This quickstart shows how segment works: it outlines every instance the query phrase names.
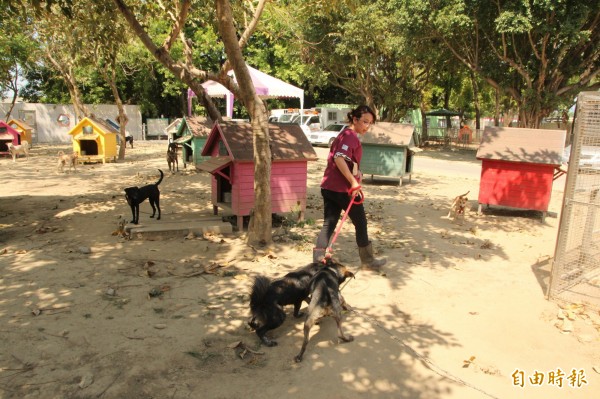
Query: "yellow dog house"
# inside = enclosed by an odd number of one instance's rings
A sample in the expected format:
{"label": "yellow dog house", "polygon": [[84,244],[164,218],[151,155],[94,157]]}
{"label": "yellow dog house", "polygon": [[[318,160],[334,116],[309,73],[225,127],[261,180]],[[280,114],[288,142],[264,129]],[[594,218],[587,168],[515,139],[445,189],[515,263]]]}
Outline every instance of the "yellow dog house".
{"label": "yellow dog house", "polygon": [[31,148],[32,144],[33,144],[32,139],[32,134],[33,128],[24,121],[20,119],[11,119],[8,123],[9,127],[10,126],[18,132],[20,137],[19,140],[19,144],[21,144],[26,140]]}
{"label": "yellow dog house", "polygon": [[73,151],[78,153],[80,162],[97,162],[116,161],[117,153],[117,139],[118,131],[104,121],[91,116],[84,118],[68,132],[72,136],[73,146]]}

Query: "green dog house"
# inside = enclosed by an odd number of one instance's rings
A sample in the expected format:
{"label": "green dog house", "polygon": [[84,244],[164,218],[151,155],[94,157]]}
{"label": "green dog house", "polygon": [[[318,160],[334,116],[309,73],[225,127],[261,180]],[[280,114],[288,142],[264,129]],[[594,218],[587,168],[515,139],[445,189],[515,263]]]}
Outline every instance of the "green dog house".
{"label": "green dog house", "polygon": [[204,117],[184,117],[181,122],[174,136],[174,142],[178,144],[182,149],[182,158],[185,168],[188,163],[196,165],[211,157],[201,155],[202,150],[212,129],[212,122],[208,119]]}
{"label": "green dog house", "polygon": [[364,176],[371,175],[372,180],[377,176],[391,177],[399,179],[399,185],[402,185],[402,179],[407,177],[410,183],[413,166],[413,156],[415,152],[420,151],[418,147],[418,137],[414,125],[406,124],[383,122],[378,122],[372,126],[370,130],[362,137],[363,156],[360,168]]}

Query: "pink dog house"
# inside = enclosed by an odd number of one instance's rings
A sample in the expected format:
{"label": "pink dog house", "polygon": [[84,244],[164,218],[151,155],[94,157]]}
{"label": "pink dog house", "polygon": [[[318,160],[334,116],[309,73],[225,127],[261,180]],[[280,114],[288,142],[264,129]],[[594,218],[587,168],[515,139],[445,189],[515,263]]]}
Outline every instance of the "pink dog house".
{"label": "pink dog house", "polygon": [[[214,124],[200,155],[212,157],[197,165],[196,169],[212,173],[211,193],[214,215],[218,214],[218,208],[237,217],[237,227],[243,229],[243,217],[249,215],[254,205],[254,169],[252,137],[252,129],[250,123],[242,122],[224,121]],[[298,125],[269,125],[270,139],[272,156],[270,185],[273,213],[283,213],[298,212],[302,220],[306,208],[307,186],[307,162],[316,160],[317,156],[306,136]]]}
{"label": "pink dog house", "polygon": [[21,144],[19,132],[14,128],[4,121],[0,119],[0,154],[5,155],[9,155],[8,144],[11,143],[16,146]]}

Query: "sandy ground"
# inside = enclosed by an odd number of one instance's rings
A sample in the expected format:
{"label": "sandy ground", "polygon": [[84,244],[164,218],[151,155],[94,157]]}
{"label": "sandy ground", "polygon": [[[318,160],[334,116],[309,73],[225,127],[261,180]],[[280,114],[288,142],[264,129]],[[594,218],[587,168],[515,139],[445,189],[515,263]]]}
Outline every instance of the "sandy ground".
{"label": "sandy ground", "polygon": [[[574,306],[564,310],[545,298],[562,203],[562,187],[555,187],[546,223],[540,223],[540,213],[494,209],[477,216],[478,179],[471,176],[415,169],[411,183],[376,182],[365,186],[370,233],[380,254],[389,258],[383,273],[361,271],[342,291],[354,309],[344,314],[345,330],[356,338],[353,343],[338,343],[333,319],[325,319],[313,331],[303,363],[295,365],[293,358],[300,348],[303,322],[289,313],[285,324],[271,333],[280,345],[265,348],[247,326],[248,294],[253,277],[261,273],[274,278],[308,263],[323,214],[318,185],[323,172],[325,148],[317,150],[321,160],[309,164],[309,194],[306,224],[274,227],[275,245],[267,252],[245,246],[243,230],[230,235],[127,240],[113,234],[121,218],[131,219],[122,188],[157,181],[157,167],[166,171],[166,142],[138,142],[122,163],[81,165],[76,173],[57,173],[56,154],[68,146],[35,145],[29,161],[0,158],[3,176],[0,200],[0,398],[277,398],[593,398],[600,394],[600,316],[597,311]],[[211,214],[209,175],[181,168],[178,174],[167,173],[160,187],[163,221],[149,220],[150,206],[142,203],[140,220],[144,225]],[[357,256],[350,222],[346,223],[334,248],[336,257],[356,271]],[[444,218],[453,197],[470,190],[470,208],[463,225]],[[478,169],[473,153],[424,151],[417,156],[436,158]]]}

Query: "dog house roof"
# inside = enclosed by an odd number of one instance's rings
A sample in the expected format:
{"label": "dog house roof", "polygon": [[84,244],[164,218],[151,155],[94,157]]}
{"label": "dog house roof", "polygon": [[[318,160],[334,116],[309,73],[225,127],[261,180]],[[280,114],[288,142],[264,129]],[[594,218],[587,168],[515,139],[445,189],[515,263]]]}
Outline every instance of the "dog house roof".
{"label": "dog house roof", "polygon": [[110,125],[105,121],[92,116],[88,116],[79,121],[69,132],[69,134],[74,136],[80,133],[82,129],[86,124],[90,122],[97,127],[102,134],[111,133],[115,134],[119,134],[119,131]]}
{"label": "dog house roof", "polygon": [[414,125],[397,123],[383,122],[377,122],[371,126],[370,130],[362,136],[362,143],[372,144],[391,145],[415,147],[413,136],[415,130]]}
{"label": "dog house roof", "polygon": [[178,135],[182,135],[184,129],[186,125],[191,133],[195,137],[208,137],[211,131],[213,125],[212,120],[205,117],[184,117],[179,126],[177,130]]}
{"label": "dog house roof", "polygon": [[16,125],[21,129],[25,131],[30,131],[34,129],[23,120],[21,119],[12,119],[7,123],[12,126],[15,125]]}
{"label": "dog house roof", "polygon": [[[214,124],[206,143],[202,151],[203,156],[211,155],[213,147],[222,140],[231,158],[238,161],[242,160],[253,161],[253,141],[251,124],[247,122],[223,121]],[[270,141],[272,160],[303,160],[312,161],[317,159],[316,153],[299,125],[269,124]]]}
{"label": "dog house roof", "polygon": [[540,164],[557,165],[561,165],[566,135],[566,131],[560,130],[516,128],[500,127],[486,127],[481,138],[481,143],[476,154],[476,158]]}
{"label": "dog house roof", "polygon": [[4,129],[0,129],[0,133],[1,137],[0,138],[3,140],[11,140],[19,135],[19,132],[7,123],[4,121],[0,120],[0,126]]}

